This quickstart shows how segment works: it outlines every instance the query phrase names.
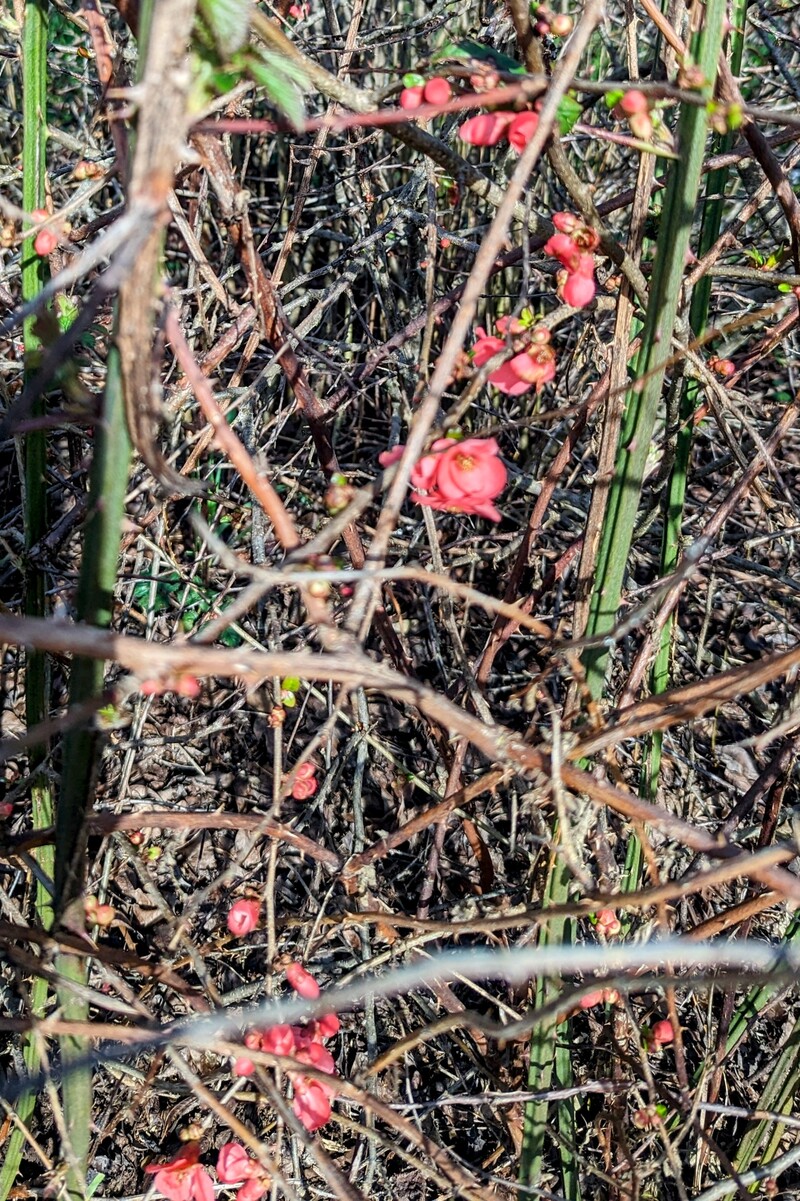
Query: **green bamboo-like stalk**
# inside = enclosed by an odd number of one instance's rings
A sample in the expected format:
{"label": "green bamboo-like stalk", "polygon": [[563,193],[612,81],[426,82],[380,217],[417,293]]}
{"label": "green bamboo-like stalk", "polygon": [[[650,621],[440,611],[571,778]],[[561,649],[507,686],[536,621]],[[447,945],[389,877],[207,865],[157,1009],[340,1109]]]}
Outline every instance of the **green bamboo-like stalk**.
{"label": "green bamboo-like stalk", "polygon": [[[533,1027],[531,1034],[528,1077],[528,1086],[531,1091],[543,1091],[552,1087],[565,1088],[572,1084],[572,1061],[569,1022],[557,1024],[551,1019]],[[523,1140],[518,1177],[520,1184],[535,1188],[540,1184],[547,1141],[547,1125],[550,1103],[546,1101],[531,1101],[526,1104],[524,1119]],[[563,1191],[568,1201],[580,1201],[580,1188],[577,1162],[574,1155],[576,1110],[574,1101],[558,1102],[557,1125],[562,1138],[559,1144]],[[570,875],[562,858],[554,858],[549,870],[545,890],[544,907],[564,905],[568,900]],[[570,918],[554,918],[548,921],[540,937],[540,945],[560,945],[574,941],[574,924]],[[558,995],[559,986],[548,980],[539,978],[536,983],[534,1006],[536,1010],[553,1002]]]}
{"label": "green bamboo-like stalk", "polygon": [[[47,52],[48,17],[46,0],[27,0],[23,13],[22,46],[23,104],[23,207],[29,212],[45,206],[46,144]],[[47,532],[46,481],[46,436],[43,430],[28,432],[23,448],[24,480],[25,547],[29,552]],[[49,675],[44,654],[29,652],[26,673],[26,720],[29,729],[37,725],[49,715]],[[30,757],[32,818],[33,828],[47,828],[53,823],[53,798],[49,782],[40,771],[46,755],[46,747],[32,748]],[[23,303],[35,299],[48,278],[47,261],[36,254],[30,237],[22,244],[21,285]],[[25,613],[32,616],[46,616],[46,580],[40,565],[29,557],[26,564]],[[16,1181],[25,1141],[21,1128],[15,1127],[9,1138],[0,1175],[0,1201],[5,1201]],[[41,881],[36,880],[34,905],[38,922],[45,931],[53,925],[52,897]],[[27,378],[33,376],[40,343],[32,316],[24,322],[23,333]],[[44,1015],[49,987],[43,977],[35,977],[29,990],[33,1016]],[[28,1035],[23,1042],[23,1060],[28,1074],[39,1072],[40,1064],[36,1040]],[[52,881],[54,870],[54,847],[45,845],[34,853],[44,876]],[[26,1125],[35,1109],[35,1095],[30,1092],[22,1094],[16,1104],[16,1117]],[[43,414],[44,400],[40,397],[34,401],[33,416]]]}
{"label": "green bamboo-like stalk", "polygon": [[[594,638],[610,632],[615,624],[639,503],[646,464],[650,450],[681,292],[683,272],[701,176],[708,118],[703,107],[684,105],[677,125],[678,160],[672,163],[662,215],[649,300],[636,367],[637,380],[628,393],[615,470],[599,550],[586,634]],[[699,39],[697,62],[705,81],[701,90],[708,99],[712,94],[726,11],[726,0],[708,0],[705,6],[703,30]],[[608,648],[602,645],[589,648],[583,656],[589,690],[596,699],[603,691],[608,660]]]}
{"label": "green bamboo-like stalk", "polygon": [[[102,418],[96,429],[96,446],[91,472],[89,503],[77,600],[78,620],[103,629],[111,624],[119,554],[119,544],[131,449],[124,417],[119,357],[115,347],[109,354]],[[64,740],[63,765],[56,824],[56,892],[60,917],[73,911],[76,919],[82,920],[85,877],[85,817],[93,805],[97,772],[102,748],[102,736],[95,727],[72,730]],[[67,1175],[67,1192],[76,1199],[84,1196],[91,1116],[92,1088],[91,1069],[84,1064],[89,1045],[86,1039],[68,1036],[61,1039],[64,1109],[74,1162]],[[57,993],[64,1018],[85,1022],[88,1016],[88,1004],[70,988],[70,983],[86,983],[86,962],[75,956],[59,956],[55,962],[63,982]],[[77,705],[98,695],[103,687],[103,661],[75,658],[70,683],[70,705]],[[85,1060],[80,1068],[71,1067],[75,1060]]]}
{"label": "green bamboo-like stalk", "polygon": [[[660,571],[663,578],[676,570],[680,555],[684,506],[693,435],[692,417],[699,402],[700,387],[696,379],[684,381],[679,409],[679,420],[674,461],[666,495]],[[698,243],[698,257],[705,255],[718,238],[722,223],[729,168],[724,166],[709,173],[705,185],[705,200]],[[651,675],[651,690],[655,694],[665,691],[671,683],[671,650],[674,622],[673,613],[664,624]],[[690,328],[697,338],[706,330],[711,293],[712,278],[706,273],[694,288],[690,305]],[[744,28],[747,17],[747,0],[737,0],[731,12],[733,31],[731,37],[730,67],[735,78],[740,74],[744,45]],[[659,731],[652,736],[648,754],[644,761],[644,794],[652,797],[656,791],[661,762],[662,736]],[[730,150],[735,136],[729,133],[717,139],[716,152],[723,154]]]}

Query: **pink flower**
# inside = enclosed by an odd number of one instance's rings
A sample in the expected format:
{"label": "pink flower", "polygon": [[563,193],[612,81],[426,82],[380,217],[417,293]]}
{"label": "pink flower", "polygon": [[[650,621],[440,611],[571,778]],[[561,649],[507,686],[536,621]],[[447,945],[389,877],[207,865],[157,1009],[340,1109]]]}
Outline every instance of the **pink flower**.
{"label": "pink flower", "polygon": [[596,293],[596,285],[593,278],[577,271],[569,275],[559,290],[561,296],[566,303],[576,309],[584,307],[592,301]]}
{"label": "pink flower", "polygon": [[296,4],[291,5],[288,10],[288,15],[295,19],[299,19],[307,17],[309,14],[309,5],[304,3],[300,5]]}
{"label": "pink flower", "polygon": [[320,995],[320,988],[313,976],[299,963],[293,962],[286,967],[286,978],[291,987],[302,997],[309,999],[317,999]]}
{"label": "pink flower", "polygon": [[289,1056],[294,1055],[297,1043],[296,1028],[285,1024],[275,1026],[264,1032],[260,1037],[260,1044],[262,1050],[278,1055]]}
{"label": "pink flower", "polygon": [[[521,395],[530,389],[530,384],[521,378],[519,374],[512,367],[510,362],[505,362],[487,377],[491,384],[504,394],[514,396]],[[476,366],[481,367],[496,354],[508,348],[506,342],[496,336],[488,335],[482,327],[477,327],[478,340],[472,350],[473,360]],[[502,317],[498,323],[498,329],[501,325]]]}
{"label": "pink flower", "polygon": [[252,1060],[247,1057],[239,1057],[234,1060],[232,1071],[232,1075],[239,1077],[248,1077],[254,1073],[255,1069],[255,1065]]}
{"label": "pink flower", "polygon": [[314,795],[318,788],[318,782],[314,776],[299,776],[295,778],[293,785],[291,794],[294,799],[303,800],[308,799]]}
{"label": "pink flower", "polygon": [[327,1014],[317,1019],[312,1024],[314,1031],[312,1037],[319,1039],[326,1039],[334,1036],[340,1031],[340,1022],[338,1018],[335,1014]]}
{"label": "pink flower", "polygon": [[227,925],[230,932],[238,937],[247,934],[256,928],[259,920],[260,906],[258,902],[252,900],[240,899],[231,906],[227,916]]}
{"label": "pink flower", "polygon": [[314,1132],[329,1121],[331,1114],[331,1107],[328,1089],[320,1082],[299,1076],[293,1079],[294,1091],[292,1107],[296,1116],[309,1132]]}
{"label": "pink flower", "polygon": [[566,212],[554,213],[552,218],[554,226],[561,232],[568,234],[581,251],[595,251],[599,245],[599,237],[591,228],[587,226],[574,214]]}
{"label": "pink flower", "polygon": [[[59,234],[52,225],[39,231],[34,239],[33,245],[35,253],[41,257],[48,257],[59,245]],[[36,209],[31,214],[32,219],[38,223],[46,221],[51,215],[44,209]]]}
{"label": "pink flower", "polygon": [[424,96],[423,95],[424,91],[423,86],[415,86],[408,88],[404,88],[400,95],[399,105],[405,110],[414,110],[422,105]]}
{"label": "pink flower", "polygon": [[434,443],[432,450],[441,451],[435,478],[435,492],[427,496],[418,498],[419,502],[435,508],[448,509],[500,521],[501,515],[492,502],[507,484],[507,471],[499,457],[499,447],[495,439],[470,438],[458,443],[444,438]]}
{"label": "pink flower", "polygon": [[461,139],[470,144],[480,146],[494,146],[504,137],[508,127],[516,115],[512,112],[497,111],[497,112],[479,114],[469,119],[461,125],[458,132]]}
{"label": "pink flower", "polygon": [[618,106],[626,116],[648,112],[649,107],[649,103],[646,95],[638,89],[630,89],[620,100]]}
{"label": "pink flower", "polygon": [[507,135],[510,145],[520,153],[521,153],[534,136],[539,122],[539,115],[532,111],[525,111],[516,115],[509,126]]}
{"label": "pink flower", "polygon": [[614,911],[607,908],[599,911],[596,916],[596,928],[603,933],[605,937],[612,937],[620,933],[621,929],[621,924]]}
{"label": "pink flower", "polygon": [[555,353],[551,347],[545,344],[531,347],[525,352],[512,358],[508,365],[520,380],[525,381],[528,386],[535,385],[537,392],[541,392],[544,385],[555,378],[556,368]]}
{"label": "pink flower", "polygon": [[232,1142],[224,1145],[220,1148],[217,1164],[217,1175],[221,1183],[233,1183],[246,1182],[237,1194],[238,1201],[256,1201],[266,1192],[270,1185],[269,1179],[259,1163],[248,1156],[244,1148],[238,1144]]}
{"label": "pink flower", "polygon": [[663,1045],[672,1042],[675,1037],[675,1033],[672,1024],[669,1020],[660,1020],[653,1025],[651,1032],[652,1043],[656,1046]]}
{"label": "pink flower", "polygon": [[571,237],[564,233],[556,233],[544,244],[543,249],[546,254],[558,259],[564,268],[569,272],[577,271],[580,265],[581,251]]}
{"label": "pink flower", "polygon": [[445,105],[452,95],[452,90],[449,83],[446,79],[439,77],[434,77],[427,82],[424,87],[424,99],[426,103],[438,105]]}
{"label": "pink flower", "polygon": [[151,1164],[145,1167],[145,1172],[155,1175],[155,1186],[170,1201],[214,1201],[214,1192],[213,1183],[205,1168],[199,1165],[200,1144],[194,1140],[186,1143],[172,1160],[163,1164]]}

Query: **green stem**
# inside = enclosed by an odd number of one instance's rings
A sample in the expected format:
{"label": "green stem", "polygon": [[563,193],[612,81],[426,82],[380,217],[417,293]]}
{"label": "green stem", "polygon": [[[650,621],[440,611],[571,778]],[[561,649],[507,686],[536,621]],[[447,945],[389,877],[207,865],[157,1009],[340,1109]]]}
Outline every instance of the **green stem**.
{"label": "green stem", "polygon": [[[650,295],[642,336],[642,348],[637,361],[637,381],[628,393],[616,464],[598,555],[597,570],[586,633],[591,637],[606,634],[614,628],[652,439],[659,407],[665,370],[680,302],[683,273],[702,170],[707,120],[703,107],[683,105],[676,134],[681,157],[671,165],[654,264]],[[726,8],[725,0],[708,0],[697,62],[705,80],[702,93],[710,99],[721,45]],[[603,691],[609,650],[603,645],[590,648],[583,657],[590,692],[596,699]]]}
{"label": "green stem", "polygon": [[[666,496],[660,570],[662,578],[671,574],[677,567],[680,555],[684,507],[693,436],[692,418],[699,402],[700,386],[696,379],[684,381],[679,409],[679,420],[674,461]],[[729,168],[721,167],[709,173],[705,183],[705,200],[698,243],[698,257],[702,258],[716,242],[722,225]],[[651,689],[655,695],[669,688],[671,676],[671,652],[675,615],[671,613],[663,627],[651,675]],[[695,337],[700,337],[706,329],[711,296],[712,278],[707,274],[698,281],[693,291],[690,307],[690,327]],[[747,0],[737,0],[731,15],[734,29],[731,41],[730,67],[735,77],[740,74],[744,43],[744,27],[747,15]],[[658,732],[652,735],[643,770],[643,796],[655,797],[661,764],[662,734]],[[734,135],[729,133],[716,140],[715,152],[723,154],[730,150],[735,140]]]}
{"label": "green stem", "polygon": [[[24,8],[22,40],[23,108],[23,206],[28,213],[45,206],[46,148],[47,48],[48,15],[45,0],[28,0]],[[27,434],[23,448],[25,543],[27,553],[39,543],[47,529],[46,484],[46,436],[42,429]],[[49,715],[49,675],[45,655],[30,651],[27,662],[25,704],[28,729],[36,726]],[[48,747],[34,747],[30,754],[32,821],[34,829],[48,828],[53,823],[53,796],[43,769]],[[22,244],[21,287],[24,304],[38,296],[48,278],[47,260],[36,254],[30,237]],[[26,562],[25,611],[29,616],[46,617],[46,578],[40,564],[29,554]],[[5,1201],[17,1181],[25,1140],[21,1127],[15,1127],[9,1138],[0,1175],[0,1201]],[[23,325],[26,383],[32,377],[41,347],[32,316]],[[39,926],[47,931],[53,924],[52,896],[40,880],[36,880],[34,904]],[[45,978],[35,976],[30,989],[30,1005],[34,1018],[45,1015],[48,987]],[[23,1061],[28,1074],[36,1074],[41,1068],[36,1040],[28,1034],[23,1041]],[[51,844],[33,852],[45,878],[53,880],[55,854]],[[36,1103],[35,1093],[22,1093],[16,1104],[16,1116],[23,1125],[31,1119]],[[44,398],[36,397],[32,411],[34,417],[44,413]]]}

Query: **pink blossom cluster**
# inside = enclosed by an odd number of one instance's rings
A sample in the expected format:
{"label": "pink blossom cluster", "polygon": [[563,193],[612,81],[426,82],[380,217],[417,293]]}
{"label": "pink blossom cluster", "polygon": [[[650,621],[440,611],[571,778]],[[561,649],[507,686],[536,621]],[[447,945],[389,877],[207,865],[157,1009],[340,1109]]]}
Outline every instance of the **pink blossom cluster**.
{"label": "pink blossom cluster", "polygon": [[[444,438],[434,442],[429,453],[417,462],[411,472],[412,498],[415,502],[441,511],[456,512],[479,516],[495,521],[501,520],[501,514],[493,502],[507,484],[507,471],[500,457],[500,448],[495,439],[470,438],[460,441]],[[383,467],[391,466],[399,460],[405,448],[401,445],[379,455],[379,461]]]}
{"label": "pink blossom cluster", "polygon": [[610,989],[606,988],[595,990],[586,994],[580,999],[579,1004],[580,1008],[584,1010],[592,1008],[602,1003],[615,1004],[619,999],[619,992],[615,989]]}
{"label": "pink blossom cluster", "polygon": [[199,1164],[200,1143],[196,1141],[187,1141],[173,1159],[164,1163],[147,1164],[144,1171],[155,1176],[154,1182],[156,1189],[171,1201],[214,1201],[214,1184],[207,1170]]}
{"label": "pink blossom cluster", "polygon": [[316,793],[318,786],[318,782],[316,778],[316,765],[309,761],[300,764],[296,769],[292,789],[292,798],[300,800],[308,799]]}
{"label": "pink blossom cluster", "polygon": [[653,122],[650,112],[650,102],[647,96],[638,89],[631,89],[619,99],[613,110],[614,115],[621,119],[627,119],[632,132],[640,140],[649,141],[653,133]]}
{"label": "pink blossom cluster", "polygon": [[498,110],[479,114],[469,119],[460,126],[459,135],[462,140],[472,145],[483,146],[494,146],[505,138],[513,148],[520,153],[531,140],[535,134],[539,121],[539,114],[530,110],[519,112]]}
{"label": "pink blossom cluster", "polygon": [[[555,353],[550,344],[550,332],[543,326],[537,326],[531,331],[524,321],[502,317],[495,323],[499,332],[516,340],[511,345],[518,352],[489,375],[489,382],[503,393],[513,396],[521,395],[534,386],[539,393],[545,384],[555,377]],[[473,362],[478,367],[482,366],[498,353],[507,349],[507,342],[502,338],[487,333],[483,327],[477,327],[477,341],[472,349]]]}
{"label": "pink blossom cluster", "polygon": [[[173,1159],[164,1163],[149,1164],[144,1171],[155,1176],[155,1187],[170,1201],[214,1201],[214,1183],[207,1169],[199,1163],[200,1143],[194,1139],[186,1142]],[[239,1143],[230,1142],[223,1145],[219,1150],[216,1168],[219,1181],[224,1184],[244,1184],[237,1194],[240,1201],[258,1201],[270,1188],[271,1182],[263,1167],[254,1159],[249,1156]]]}
{"label": "pink blossom cluster", "polygon": [[558,293],[560,298],[573,307],[580,308],[590,303],[596,293],[594,253],[599,244],[598,235],[573,214],[562,212],[553,214],[553,222],[557,231],[544,245],[544,252],[559,260],[563,269],[558,276]]}
{"label": "pink blossom cluster", "polygon": [[[245,1046],[250,1049],[293,1058],[299,1062],[331,1075],[335,1074],[335,1064],[332,1056],[324,1045],[324,1040],[334,1037],[341,1027],[336,1014],[327,1014],[304,1025],[277,1025],[261,1031],[257,1030],[248,1031],[244,1039]],[[335,1089],[321,1081],[307,1077],[301,1073],[289,1072],[294,1091],[292,1107],[299,1120],[311,1133],[326,1124],[331,1115],[331,1099],[335,1094]],[[286,969],[287,980],[299,995],[307,999],[317,999],[320,994],[319,986],[311,974],[298,963],[291,963]],[[244,1056],[236,1059],[233,1066],[234,1076],[250,1076],[256,1067],[252,1060]]]}

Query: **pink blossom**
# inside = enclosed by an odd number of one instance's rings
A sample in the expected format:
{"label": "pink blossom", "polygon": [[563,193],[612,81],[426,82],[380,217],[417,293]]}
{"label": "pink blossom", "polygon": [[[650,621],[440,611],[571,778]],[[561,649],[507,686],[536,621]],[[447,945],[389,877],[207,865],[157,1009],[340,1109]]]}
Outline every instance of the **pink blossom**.
{"label": "pink blossom", "polygon": [[408,88],[404,88],[400,95],[399,105],[405,110],[414,110],[422,105],[424,96],[423,95],[424,91],[423,86],[419,85]]}
{"label": "pink blossom", "polygon": [[583,996],[579,1003],[581,1009],[588,1009],[602,1003],[615,1004],[619,999],[619,992],[615,989],[604,988],[593,991]]}
{"label": "pink blossom", "polygon": [[[524,380],[520,376],[512,367],[509,361],[502,364],[494,371],[488,377],[490,383],[504,394],[514,396],[521,395],[530,389],[530,384]],[[476,366],[481,367],[496,354],[506,349],[507,345],[503,339],[487,334],[482,327],[478,327],[476,331],[478,339],[472,350],[473,360]],[[504,318],[497,322],[499,329]]]}
{"label": "pink blossom", "polygon": [[512,112],[497,111],[497,112],[479,114],[469,119],[461,125],[458,132],[461,139],[470,144],[480,146],[494,146],[505,136],[508,127],[516,115]]}
{"label": "pink blossom", "polygon": [[631,89],[623,95],[619,102],[618,106],[626,116],[630,116],[636,114],[647,112],[649,108],[649,103],[646,95],[638,89]]}
{"label": "pink blossom", "polygon": [[612,937],[620,933],[621,929],[621,924],[613,909],[606,908],[599,911],[596,916],[596,928],[603,933],[605,937]]}
{"label": "pink blossom", "polygon": [[237,1057],[234,1061],[232,1069],[232,1074],[237,1077],[248,1077],[254,1073],[255,1069],[255,1065],[252,1060],[247,1057]]}
{"label": "pink blossom", "polygon": [[510,145],[520,153],[532,139],[537,129],[539,121],[539,115],[532,111],[524,111],[516,115],[509,126],[507,135]]}
{"label": "pink blossom", "polygon": [[295,1053],[297,1042],[297,1033],[295,1028],[284,1024],[272,1027],[260,1036],[261,1049],[277,1055],[290,1056]]}
{"label": "pink blossom", "polygon": [[593,277],[577,272],[570,274],[558,291],[566,303],[576,309],[584,307],[592,301],[596,293],[596,285]]}
{"label": "pink blossom", "polygon": [[492,502],[507,484],[507,471],[499,456],[499,447],[495,439],[470,438],[458,443],[444,438],[437,441],[432,449],[441,451],[435,479],[435,492],[419,499],[419,503],[485,517],[499,522],[501,515]]}
{"label": "pink blossom", "polygon": [[314,1132],[328,1122],[331,1116],[331,1107],[328,1089],[320,1082],[299,1076],[293,1079],[295,1091],[292,1106],[296,1116],[309,1132]]}
{"label": "pink blossom", "polygon": [[525,381],[528,386],[535,385],[537,392],[541,391],[544,385],[555,378],[556,371],[555,352],[548,344],[531,347],[525,352],[514,357],[508,365],[520,380]]}
{"label": "pink blossom", "polygon": [[571,237],[565,233],[556,233],[544,244],[543,249],[546,254],[558,259],[564,268],[569,272],[574,272],[580,267],[581,251]]}
{"label": "pink blossom", "polygon": [[227,916],[227,925],[230,932],[238,937],[247,934],[256,928],[259,920],[260,906],[257,901],[240,899],[231,906]]}
{"label": "pink blossom", "polygon": [[338,1018],[335,1014],[327,1014],[317,1019],[312,1024],[315,1029],[312,1037],[320,1039],[326,1039],[334,1036],[340,1031],[340,1022]]}
{"label": "pink blossom", "polygon": [[186,1142],[173,1160],[163,1164],[150,1164],[145,1167],[145,1172],[155,1176],[155,1187],[170,1201],[214,1201],[214,1192],[213,1183],[205,1168],[199,1165],[200,1143],[195,1141]]}
{"label": "pink blossom", "polygon": [[405,449],[404,445],[398,445],[389,450],[382,452],[378,455],[378,461],[383,468],[389,468],[399,461]]}
{"label": "pink blossom", "polygon": [[296,768],[291,794],[295,799],[302,800],[308,799],[315,794],[318,788],[318,782],[315,776],[316,766],[312,761],[305,761]]}
{"label": "pink blossom", "polygon": [[244,1148],[238,1144],[231,1142],[220,1148],[217,1164],[217,1176],[222,1183],[233,1183],[246,1182],[237,1194],[238,1201],[257,1201],[269,1188],[269,1180],[260,1164],[255,1160],[248,1156]]}
{"label": "pink blossom", "polygon": [[286,978],[291,987],[302,997],[313,1000],[320,996],[320,988],[313,976],[299,963],[293,962],[286,967]]}
{"label": "pink blossom", "polygon": [[426,103],[438,105],[445,105],[452,95],[452,90],[451,86],[447,80],[441,77],[434,77],[428,81],[424,86],[424,99]]}
{"label": "pink blossom", "polygon": [[675,1033],[672,1024],[669,1020],[660,1020],[653,1025],[651,1032],[652,1043],[657,1046],[669,1043],[673,1041],[675,1037]]}

